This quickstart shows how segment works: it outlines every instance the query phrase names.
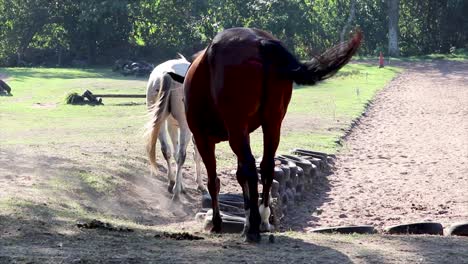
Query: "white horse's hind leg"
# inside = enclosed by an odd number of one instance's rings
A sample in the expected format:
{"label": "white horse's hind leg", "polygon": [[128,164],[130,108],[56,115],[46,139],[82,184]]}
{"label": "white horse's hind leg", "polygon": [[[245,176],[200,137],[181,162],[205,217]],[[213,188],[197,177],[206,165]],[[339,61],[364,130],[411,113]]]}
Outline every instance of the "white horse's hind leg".
{"label": "white horse's hind leg", "polygon": [[173,200],[178,200],[178,195],[183,191],[182,178],[182,169],[185,162],[186,156],[186,149],[188,144],[190,140],[190,131],[188,130],[184,130],[180,129],[179,139],[178,156],[176,162],[177,162],[176,177],[176,183],[174,187],[174,193]]}
{"label": "white horse's hind leg", "polygon": [[171,149],[169,144],[168,143],[166,135],[166,128],[162,127],[165,129],[161,129],[158,136],[160,141],[161,147],[161,151],[167,163],[167,176],[169,181],[168,190],[171,194],[172,193],[174,185],[175,185],[175,181],[171,163]]}
{"label": "white horse's hind leg", "polygon": [[[173,148],[174,156],[176,163],[176,165],[179,158],[180,149],[179,151],[180,146],[179,141],[179,126],[178,122],[173,115],[170,115],[167,121],[167,129],[169,133],[171,140]],[[182,183],[181,182],[178,186],[180,185],[180,191],[183,192],[185,191]],[[177,183],[178,179],[177,180],[177,176],[175,182]],[[177,171],[176,169],[176,173],[177,175]]]}
{"label": "white horse's hind leg", "polygon": [[201,156],[199,153],[195,143],[193,139],[194,153],[194,158],[196,170],[196,181],[198,186],[198,190],[204,194],[208,192],[207,191],[203,184],[201,173]]}

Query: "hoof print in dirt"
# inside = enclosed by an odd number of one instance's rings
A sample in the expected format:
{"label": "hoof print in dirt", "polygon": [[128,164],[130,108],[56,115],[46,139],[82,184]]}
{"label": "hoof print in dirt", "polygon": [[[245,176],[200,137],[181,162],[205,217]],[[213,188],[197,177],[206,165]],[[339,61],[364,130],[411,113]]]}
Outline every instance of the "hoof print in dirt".
{"label": "hoof print in dirt", "polygon": [[186,232],[180,233],[174,233],[162,232],[164,233],[155,235],[155,238],[164,239],[183,240],[204,240],[204,238],[190,234]]}
{"label": "hoof print in dirt", "polygon": [[447,229],[446,234],[446,235],[459,236],[468,236],[468,222],[464,222],[462,223],[457,223],[452,225]]}
{"label": "hoof print in dirt", "polygon": [[406,224],[391,226],[387,227],[384,229],[386,233],[391,234],[416,234],[439,235],[443,235],[443,227],[440,223],[430,222],[422,222],[418,223],[414,223]]}
{"label": "hoof print in dirt", "polygon": [[324,233],[328,234],[330,233],[347,234],[351,234],[355,233],[360,234],[372,234],[376,232],[373,226],[367,225],[364,225],[360,226],[343,226],[333,227],[317,228],[310,231],[310,232],[315,233]]}
{"label": "hoof print in dirt", "polygon": [[94,219],[88,222],[79,222],[75,225],[79,228],[86,229],[98,229],[111,231],[128,232],[133,232],[134,230],[130,228],[124,227],[116,227],[109,223],[104,222]]}

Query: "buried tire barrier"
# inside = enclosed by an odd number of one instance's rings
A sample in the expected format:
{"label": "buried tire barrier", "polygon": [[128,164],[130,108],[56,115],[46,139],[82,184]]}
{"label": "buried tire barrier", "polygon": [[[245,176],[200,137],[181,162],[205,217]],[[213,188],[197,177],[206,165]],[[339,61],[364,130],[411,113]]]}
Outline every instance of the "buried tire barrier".
{"label": "buried tire barrier", "polygon": [[450,226],[447,230],[446,235],[459,236],[468,236],[468,222],[465,222],[461,223],[456,223]]}
{"label": "buried tire barrier", "polygon": [[334,160],[335,156],[333,155],[329,155],[324,153],[313,151],[296,148],[292,150],[292,153],[301,157],[307,160],[308,160],[318,167],[321,171],[325,172],[329,172],[330,170],[330,164],[334,165]]}
{"label": "buried tire barrier", "polygon": [[443,228],[442,224],[434,222],[420,222],[418,223],[413,223],[397,225],[387,227],[383,230],[388,234],[404,234],[402,235],[411,234],[418,234],[439,235],[443,235]]}
{"label": "buried tire barrier", "polygon": [[328,234],[332,233],[345,234],[351,234],[355,233],[360,234],[371,234],[376,233],[376,231],[374,227],[369,225],[364,225],[360,226],[345,226],[331,227],[317,228],[310,231],[312,233],[323,233]]}

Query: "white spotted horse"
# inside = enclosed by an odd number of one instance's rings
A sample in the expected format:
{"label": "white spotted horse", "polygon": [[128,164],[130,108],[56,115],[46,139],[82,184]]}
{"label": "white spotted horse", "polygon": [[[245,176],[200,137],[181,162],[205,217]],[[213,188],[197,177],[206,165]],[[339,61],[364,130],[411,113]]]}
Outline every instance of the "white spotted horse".
{"label": "white spotted horse", "polygon": [[[182,168],[185,162],[186,156],[186,149],[191,137],[191,133],[188,126],[186,118],[183,100],[183,88],[181,83],[174,81],[168,73],[173,73],[184,77],[190,64],[181,54],[179,59],[169,60],[155,67],[150,76],[147,84],[146,99],[147,107],[152,119],[148,123],[146,128],[147,140],[147,150],[150,162],[152,166],[152,171],[157,172],[155,150],[157,140],[159,137],[162,153],[167,163],[167,175],[169,182],[168,191],[173,193],[173,200],[178,200],[180,193],[184,191],[182,180]],[[196,180],[199,191],[206,192],[202,180],[200,162],[201,164],[201,158],[194,143],[194,157],[196,169]],[[172,143],[174,156],[177,166],[175,176],[172,169],[171,162],[172,151],[166,136],[168,131]]]}

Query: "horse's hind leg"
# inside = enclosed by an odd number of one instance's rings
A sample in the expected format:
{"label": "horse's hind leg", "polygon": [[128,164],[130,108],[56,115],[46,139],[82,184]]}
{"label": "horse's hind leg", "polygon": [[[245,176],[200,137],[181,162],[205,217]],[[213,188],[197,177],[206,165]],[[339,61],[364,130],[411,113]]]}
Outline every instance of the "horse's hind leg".
{"label": "horse's hind leg", "polygon": [[174,117],[173,115],[169,115],[168,119],[167,120],[167,129],[170,136],[173,148],[174,156],[175,160],[177,160],[179,141],[179,131],[178,126],[179,126],[178,122]]}
{"label": "horse's hind leg", "polygon": [[193,141],[194,151],[194,158],[196,170],[196,181],[198,186],[197,188],[200,192],[204,194],[207,192],[203,184],[201,170],[202,170],[201,165],[201,156],[198,150],[194,140],[192,136]]}
{"label": "horse's hind leg", "polygon": [[254,241],[256,242],[260,240],[260,217],[258,205],[258,175],[256,169],[255,160],[252,154],[249,142],[249,137],[246,129],[240,133],[236,131],[239,129],[231,129],[229,132],[229,142],[232,149],[237,156],[238,160],[238,168],[236,173],[237,179],[243,190],[244,202],[244,207],[246,214],[246,223],[244,229],[244,233],[247,241]]}
{"label": "horse's hind leg", "polygon": [[259,208],[259,212],[261,217],[261,223],[260,227],[261,231],[270,231],[270,226],[269,222],[270,212],[269,204],[270,200],[269,194],[271,187],[273,179],[274,171],[274,158],[277,148],[279,144],[280,136],[280,132],[281,122],[273,122],[274,124],[262,125],[264,144],[264,150],[263,157],[262,161],[260,165],[261,171],[261,179],[263,184],[262,203]]}
{"label": "horse's hind leg", "polygon": [[208,177],[208,190],[211,197],[212,203],[213,216],[212,218],[213,226],[210,232],[221,232],[222,219],[220,213],[218,200],[218,196],[220,189],[220,181],[217,176],[216,169],[215,143],[203,136],[198,136],[194,134],[196,144],[198,149],[206,168]]}
{"label": "horse's hind leg", "polygon": [[182,169],[185,162],[186,156],[186,150],[188,143],[189,143],[191,134],[188,128],[182,128],[180,129],[179,138],[178,153],[176,161],[177,162],[176,179],[174,189],[174,193],[173,200],[178,200],[179,198],[179,194],[184,191],[182,181]]}
{"label": "horse's hind leg", "polygon": [[167,140],[166,131],[165,125],[163,125],[163,129],[160,130],[158,138],[159,138],[161,147],[161,151],[167,163],[167,175],[169,182],[168,186],[168,190],[171,194],[173,192],[173,188],[175,184],[174,174],[173,173],[171,163],[171,155],[172,155],[170,147]]}

